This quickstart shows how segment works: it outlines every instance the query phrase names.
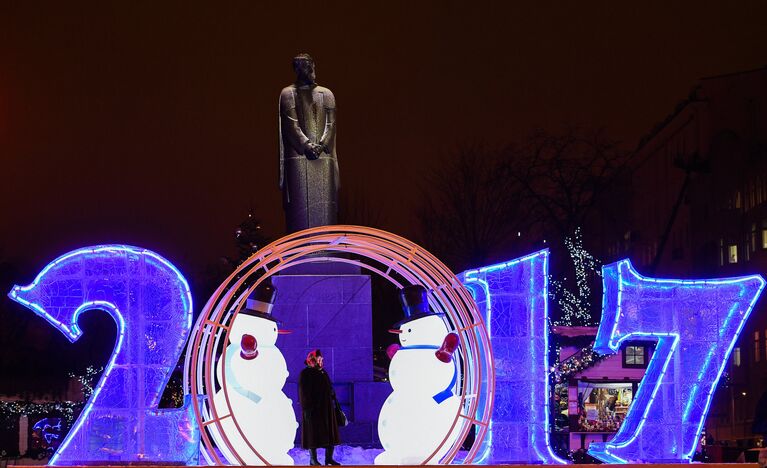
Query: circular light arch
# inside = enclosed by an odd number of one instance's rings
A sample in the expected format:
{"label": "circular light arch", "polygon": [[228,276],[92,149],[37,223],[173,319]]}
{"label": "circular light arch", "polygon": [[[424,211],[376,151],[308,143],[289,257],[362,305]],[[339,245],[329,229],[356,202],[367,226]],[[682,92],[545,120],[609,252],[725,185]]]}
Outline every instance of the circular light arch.
{"label": "circular light arch", "polygon": [[[223,344],[227,343],[231,325],[244,304],[244,299],[265,279],[288,268],[305,263],[328,261],[351,264],[380,275],[399,288],[409,284],[422,284],[429,292],[429,304],[433,311],[444,313],[450,325],[460,338],[460,347],[457,353],[460,407],[444,440],[421,464],[432,463],[435,456],[450,439],[454,441],[440,463],[453,463],[473,425],[476,431],[474,442],[461,462],[468,465],[475,460],[489,428],[493,405],[494,374],[491,346],[483,318],[470,293],[453,273],[437,258],[417,244],[394,234],[373,228],[347,225],[333,225],[313,228],[291,234],[273,242],[257,252],[239,266],[215,291],[201,312],[189,342],[184,371],[184,389],[192,398],[196,418],[201,429],[202,454],[210,464],[246,464],[233,448],[221,426],[221,419],[231,418],[240,435],[264,464],[270,464],[246,439],[231,408],[227,394],[227,408],[217,408],[213,399],[216,390],[214,365]],[[216,448],[214,433],[219,442],[223,441],[228,446]],[[222,452],[229,452],[234,459],[221,459]]]}

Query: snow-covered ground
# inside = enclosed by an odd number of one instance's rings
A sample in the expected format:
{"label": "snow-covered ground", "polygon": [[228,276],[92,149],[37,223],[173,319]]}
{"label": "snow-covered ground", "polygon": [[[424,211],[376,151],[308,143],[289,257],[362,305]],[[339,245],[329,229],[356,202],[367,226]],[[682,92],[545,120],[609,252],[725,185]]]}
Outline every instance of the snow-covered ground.
{"label": "snow-covered ground", "polygon": [[[374,458],[384,450],[377,448],[367,449],[357,446],[339,445],[335,449],[333,458],[343,465],[374,465]],[[289,451],[290,456],[294,459],[296,465],[309,465],[309,451],[301,448],[295,448]],[[318,460],[324,465],[324,449],[318,449]]]}
{"label": "snow-covered ground", "polygon": [[[380,448],[364,448],[357,446],[340,445],[335,448],[334,455],[334,459],[343,465],[374,465],[374,458],[384,450]],[[18,465],[46,465],[47,459],[40,460],[28,458],[21,458],[23,459],[0,460],[0,467]],[[309,451],[301,448],[294,448],[289,451],[290,456],[294,459],[295,465],[309,465]],[[318,449],[318,460],[324,465],[324,449]],[[465,456],[465,452],[462,451],[458,454]]]}

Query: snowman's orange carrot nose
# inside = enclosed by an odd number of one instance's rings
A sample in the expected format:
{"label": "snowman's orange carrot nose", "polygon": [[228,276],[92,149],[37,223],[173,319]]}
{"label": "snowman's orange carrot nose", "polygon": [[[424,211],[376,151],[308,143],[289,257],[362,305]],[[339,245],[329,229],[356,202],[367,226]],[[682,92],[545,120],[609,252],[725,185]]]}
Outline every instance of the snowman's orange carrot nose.
{"label": "snowman's orange carrot nose", "polygon": [[278,329],[277,332],[279,334],[288,334],[292,333],[292,330],[284,329]]}
{"label": "snowman's orange carrot nose", "polygon": [[391,329],[390,328],[389,333],[400,334],[402,333],[402,330],[398,329]]}

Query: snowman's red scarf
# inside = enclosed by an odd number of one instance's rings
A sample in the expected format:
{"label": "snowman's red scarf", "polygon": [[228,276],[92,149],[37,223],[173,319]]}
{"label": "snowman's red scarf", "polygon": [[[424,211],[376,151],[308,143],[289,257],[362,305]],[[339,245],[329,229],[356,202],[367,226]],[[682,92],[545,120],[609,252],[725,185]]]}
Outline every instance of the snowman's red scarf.
{"label": "snowman's red scarf", "polygon": [[[443,390],[436,394],[432,397],[438,405],[453,395],[452,390],[456,383],[457,379],[457,369],[454,362],[453,363],[454,370],[452,379],[449,385]],[[430,349],[437,350],[441,347],[432,345],[413,345],[411,346],[402,346],[398,351],[414,350],[425,349]]]}
{"label": "snowman's red scarf", "polygon": [[227,387],[233,389],[240,394],[256,403],[260,402],[261,397],[256,393],[246,389],[239,383],[236,377],[231,370],[231,362],[234,357],[239,357],[237,350],[239,346],[235,344],[231,344],[227,350],[227,354],[224,368],[225,376],[225,380],[227,383]]}

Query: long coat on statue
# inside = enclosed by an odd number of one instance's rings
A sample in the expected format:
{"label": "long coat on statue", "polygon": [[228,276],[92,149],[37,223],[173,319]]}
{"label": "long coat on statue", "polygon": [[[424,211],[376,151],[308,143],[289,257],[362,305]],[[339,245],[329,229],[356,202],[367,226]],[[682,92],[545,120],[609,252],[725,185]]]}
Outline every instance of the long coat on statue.
{"label": "long coat on statue", "polygon": [[[337,224],[339,177],[339,172],[336,151],[336,130],[335,115],[336,107],[334,95],[328,88],[316,85],[301,86],[291,85],[282,90],[279,103],[280,155],[279,185],[282,191],[288,233],[318,226]],[[308,143],[320,144],[327,149],[316,159],[309,159],[305,153]]]}
{"label": "long coat on statue", "polygon": [[307,449],[339,445],[340,441],[335,410],[335,394],[329,377],[326,371],[318,367],[307,367],[301,371],[299,379],[299,398],[302,409],[301,440],[302,447]]}

